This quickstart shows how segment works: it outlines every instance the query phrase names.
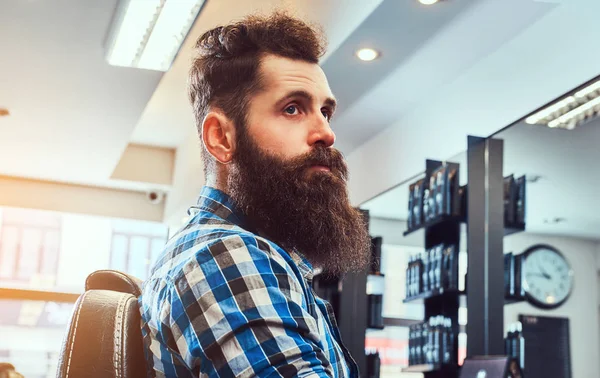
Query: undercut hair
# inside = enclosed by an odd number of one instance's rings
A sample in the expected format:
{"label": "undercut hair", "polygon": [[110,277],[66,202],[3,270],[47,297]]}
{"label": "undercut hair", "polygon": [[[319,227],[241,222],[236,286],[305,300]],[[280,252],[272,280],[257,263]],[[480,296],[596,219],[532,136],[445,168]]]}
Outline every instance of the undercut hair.
{"label": "undercut hair", "polygon": [[[236,22],[207,31],[198,40],[195,47],[196,52],[189,75],[188,94],[193,110],[199,136],[202,140],[202,124],[211,107],[217,108],[233,121],[236,128],[244,127],[250,98],[262,89],[262,84],[259,69],[261,58],[268,54],[318,64],[326,49],[326,41],[323,32],[318,28],[291,16],[284,12],[277,12],[267,16],[252,15]],[[202,155],[206,177],[215,170],[215,161],[202,143]]]}

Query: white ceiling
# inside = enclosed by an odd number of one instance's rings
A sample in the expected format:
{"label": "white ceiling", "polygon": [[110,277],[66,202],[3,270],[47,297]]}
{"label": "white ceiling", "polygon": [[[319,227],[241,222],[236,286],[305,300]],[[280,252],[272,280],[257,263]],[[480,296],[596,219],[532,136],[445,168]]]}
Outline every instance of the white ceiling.
{"label": "white ceiling", "polygon": [[113,67],[105,63],[103,43],[117,0],[55,0],[50,1],[2,1],[0,16],[0,45],[2,52],[0,63],[0,105],[9,109],[12,116],[0,118],[0,175],[15,176],[67,182],[96,184],[108,180],[127,145],[134,127],[161,77],[161,73]]}

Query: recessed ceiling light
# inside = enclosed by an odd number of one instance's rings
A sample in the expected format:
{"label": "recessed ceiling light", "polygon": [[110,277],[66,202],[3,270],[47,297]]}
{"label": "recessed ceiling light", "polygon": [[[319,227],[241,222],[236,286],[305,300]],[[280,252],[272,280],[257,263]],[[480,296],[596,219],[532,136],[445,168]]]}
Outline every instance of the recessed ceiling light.
{"label": "recessed ceiling light", "polygon": [[362,48],[364,49],[359,49],[356,53],[357,57],[361,60],[364,61],[372,61],[379,57],[379,52],[371,48]]}
{"label": "recessed ceiling light", "polygon": [[431,5],[436,3],[440,1],[438,0],[417,0],[422,4],[427,5]]}

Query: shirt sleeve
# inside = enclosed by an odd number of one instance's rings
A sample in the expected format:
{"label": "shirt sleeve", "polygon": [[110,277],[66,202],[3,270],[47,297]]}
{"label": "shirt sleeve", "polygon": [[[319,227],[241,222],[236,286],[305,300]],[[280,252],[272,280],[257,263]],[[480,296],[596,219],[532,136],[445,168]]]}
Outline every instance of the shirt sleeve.
{"label": "shirt sleeve", "polygon": [[183,271],[173,283],[170,302],[170,332],[184,361],[196,376],[223,377],[333,377],[333,369],[324,352],[316,319],[309,314],[307,302],[298,278],[286,260],[265,243],[254,238],[236,236],[218,240],[184,266]]}

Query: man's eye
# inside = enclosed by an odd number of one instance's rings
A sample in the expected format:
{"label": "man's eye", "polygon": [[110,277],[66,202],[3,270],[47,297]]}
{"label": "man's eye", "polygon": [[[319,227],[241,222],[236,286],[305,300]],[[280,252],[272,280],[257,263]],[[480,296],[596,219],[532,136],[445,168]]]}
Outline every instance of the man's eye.
{"label": "man's eye", "polygon": [[291,105],[285,108],[285,112],[289,114],[290,115],[296,115],[298,112],[298,106],[294,105]]}
{"label": "man's eye", "polygon": [[323,117],[328,121],[326,122],[331,122],[331,118],[333,115],[333,113],[328,109],[321,109],[321,114],[323,114]]}

